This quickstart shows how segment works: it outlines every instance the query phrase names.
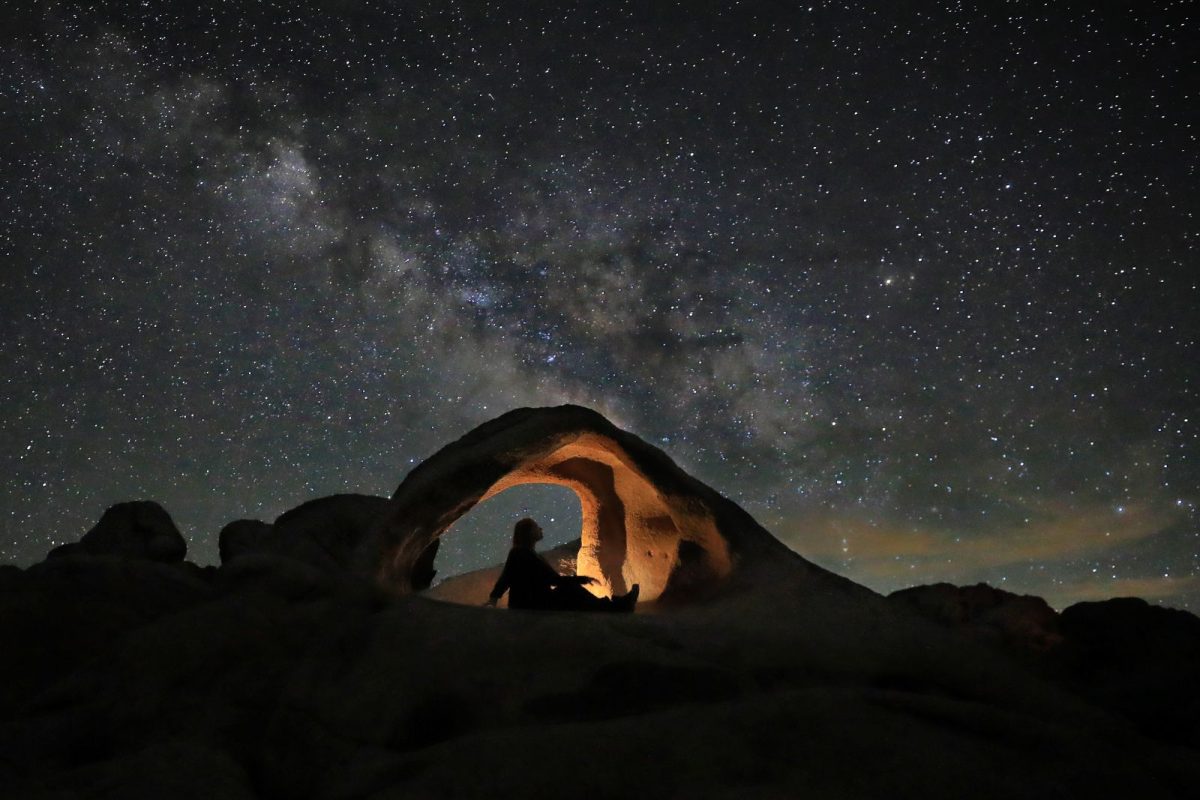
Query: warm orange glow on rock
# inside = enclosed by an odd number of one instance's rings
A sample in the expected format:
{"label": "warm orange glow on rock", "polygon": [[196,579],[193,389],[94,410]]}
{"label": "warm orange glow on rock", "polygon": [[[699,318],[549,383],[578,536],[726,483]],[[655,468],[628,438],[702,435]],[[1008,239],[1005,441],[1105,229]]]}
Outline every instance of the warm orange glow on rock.
{"label": "warm orange glow on rock", "polygon": [[580,499],[583,521],[581,533],[582,545],[577,558],[577,573],[597,577],[598,583],[589,588],[601,595],[624,594],[635,583],[642,586],[642,596],[650,601],[662,595],[676,571],[695,570],[702,565],[686,563],[689,550],[702,555],[704,575],[689,575],[690,581],[718,578],[729,571],[729,558],[726,544],[716,531],[711,515],[702,509],[691,508],[661,493],[612,438],[584,432],[575,440],[519,467],[494,484],[481,499],[485,499],[514,486],[529,483],[558,484],[572,489]]}
{"label": "warm orange glow on rock", "polygon": [[583,523],[576,570],[599,581],[592,589],[599,594],[622,594],[639,583],[643,600],[668,602],[687,599],[714,589],[732,570],[736,557],[730,539],[750,537],[750,531],[730,531],[747,524],[766,535],[744,512],[683,471],[660,450],[619,429],[595,412],[579,407],[519,409],[483,425],[415,467],[394,494],[388,514],[374,534],[363,557],[377,564],[376,575],[383,586],[400,594],[425,588],[417,568],[426,548],[477,503],[514,486],[531,483],[558,484],[572,489],[580,499]]}

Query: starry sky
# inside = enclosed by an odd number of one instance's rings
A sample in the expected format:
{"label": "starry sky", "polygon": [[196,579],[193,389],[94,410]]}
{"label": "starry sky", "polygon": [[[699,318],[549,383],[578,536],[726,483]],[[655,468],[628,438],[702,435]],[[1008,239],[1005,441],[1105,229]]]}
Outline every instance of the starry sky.
{"label": "starry sky", "polygon": [[[1117,14],[1069,4],[478,2],[419,3],[45,3],[12,15],[0,58],[0,472],[0,560],[25,565],[84,532],[115,501],[155,498],[173,515],[198,563],[216,561],[216,531],[236,517],[272,518],[310,498],[345,491],[390,495],[410,467],[481,422],[517,406],[582,403],[663,448],[683,467],[739,503],[802,555],[880,591],[947,579],[1042,595],[1055,605],[1130,593],[1176,607],[1200,609],[1200,337],[1198,16],[1190,2],[1137,4]],[[502,560],[513,513],[555,517],[553,541],[577,536],[578,507],[568,494],[531,487],[493,501],[439,562],[444,574]]]}

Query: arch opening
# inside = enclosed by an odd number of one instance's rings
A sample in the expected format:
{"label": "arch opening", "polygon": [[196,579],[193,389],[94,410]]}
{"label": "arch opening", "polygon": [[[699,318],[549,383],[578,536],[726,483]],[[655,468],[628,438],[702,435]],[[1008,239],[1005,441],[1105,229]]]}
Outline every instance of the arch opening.
{"label": "arch opening", "polygon": [[483,495],[484,500],[512,486],[530,482],[554,483],[568,487],[578,495],[582,511],[581,543],[576,562],[576,572],[597,579],[589,589],[603,596],[624,594],[637,583],[646,602],[694,592],[726,574],[731,566],[727,547],[707,507],[663,494],[615,441],[586,432],[535,458],[525,460],[495,482]]}
{"label": "arch opening", "polygon": [[[533,517],[544,527],[545,539],[537,546],[541,555],[561,573],[572,575],[575,571],[583,521],[581,504],[577,495],[569,489],[555,484],[529,483],[511,487],[477,503],[442,534],[434,562],[437,573],[436,581],[423,593],[436,599],[466,604],[477,604],[485,600],[492,588],[508,552],[514,523],[522,517]],[[507,606],[507,596],[499,604]]]}
{"label": "arch opening", "polygon": [[523,484],[554,484],[570,489],[579,497],[582,518],[576,572],[597,580],[589,589],[602,596],[622,594],[638,583],[643,601],[678,601],[708,591],[733,569],[729,545],[718,526],[708,497],[714,493],[681,472],[662,452],[617,429],[593,412],[573,406],[554,409],[524,409],[486,423],[425,461],[407,477],[393,497],[391,513],[376,532],[377,576],[382,585],[400,593],[428,588],[415,567],[435,549],[438,539],[475,505]]}

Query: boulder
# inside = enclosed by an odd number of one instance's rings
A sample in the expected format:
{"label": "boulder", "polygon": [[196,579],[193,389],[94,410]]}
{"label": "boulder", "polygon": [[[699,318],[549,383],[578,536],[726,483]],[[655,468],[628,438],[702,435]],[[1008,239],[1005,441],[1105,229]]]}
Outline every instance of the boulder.
{"label": "boulder", "polygon": [[[219,547],[222,565],[249,555],[272,556],[293,559],[327,573],[340,573],[349,571],[354,552],[380,518],[388,505],[387,498],[347,493],[314,499],[284,513],[271,524],[256,520],[237,520],[226,525],[219,534]],[[433,569],[426,564],[426,574]]]}
{"label": "boulder", "polygon": [[90,556],[49,559],[16,574],[6,571],[6,580],[0,592],[0,634],[4,656],[0,661],[0,719],[33,699],[56,680],[100,659],[128,633],[155,620],[181,614],[216,597],[212,587],[184,566],[116,556]]}
{"label": "boulder", "polygon": [[1140,598],[1127,597],[1095,602],[1082,602],[1066,608],[1061,615],[1061,630],[1075,648],[1086,650],[1090,656],[1109,664],[1118,661],[1133,663],[1166,659],[1185,659],[1195,663],[1200,675],[1200,618],[1185,611],[1153,605]]}
{"label": "boulder", "polygon": [[239,556],[272,550],[270,538],[273,530],[271,525],[260,520],[240,519],[229,523],[222,528],[218,536],[219,557],[222,564],[226,564]]}
{"label": "boulder", "polygon": [[22,579],[24,571],[15,565],[7,564],[0,564],[0,591],[12,586],[16,586]]}
{"label": "boulder", "polygon": [[245,554],[223,565],[219,571],[216,586],[223,592],[256,592],[270,594],[286,600],[303,600],[325,595],[334,588],[330,573],[298,559],[282,556],[267,552],[254,552]]}
{"label": "boulder", "polygon": [[1040,597],[1015,594],[980,583],[973,586],[959,587],[946,582],[899,590],[889,595],[889,601],[903,605],[934,621],[956,628],[974,637],[993,641],[1018,650],[1044,652],[1062,641],[1057,613]]}
{"label": "boulder", "polygon": [[107,509],[97,524],[78,541],[55,548],[47,557],[56,558],[75,555],[106,555],[142,559],[166,563],[182,562],[187,552],[186,542],[166,510],[156,502],[150,501],[122,502]]}
{"label": "boulder", "polygon": [[389,503],[386,498],[357,494],[339,494],[312,500],[286,512],[275,520],[273,527],[273,540],[285,551],[280,553],[298,558],[319,567],[341,571],[349,569],[354,550],[383,515]]}
{"label": "boulder", "polygon": [[1196,679],[1200,674],[1200,618],[1185,611],[1152,605],[1139,598],[1116,598],[1099,602],[1084,602],[1069,607],[1061,613],[1061,628],[1066,644],[1057,655],[1062,678],[1092,701],[1137,722],[1145,733],[1156,738],[1200,748],[1200,686]]}

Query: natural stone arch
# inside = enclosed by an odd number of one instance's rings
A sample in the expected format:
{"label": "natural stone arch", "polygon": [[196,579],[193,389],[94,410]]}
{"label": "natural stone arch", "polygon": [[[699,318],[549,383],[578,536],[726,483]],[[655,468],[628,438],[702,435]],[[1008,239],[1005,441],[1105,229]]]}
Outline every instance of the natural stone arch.
{"label": "natural stone arch", "polygon": [[732,571],[740,553],[755,546],[771,549],[782,547],[739,508],[679,468],[663,451],[616,427],[598,413],[575,405],[549,408],[518,409],[482,425],[419,464],[396,489],[386,514],[365,544],[362,556],[383,587],[400,594],[426,588],[429,579],[413,575],[417,565],[427,564],[438,537],[475,504],[514,486],[529,483],[559,484],[575,491],[583,513],[582,545],[577,559],[578,573],[595,576],[597,593],[623,592],[637,582],[646,600],[682,600],[715,589]]}

